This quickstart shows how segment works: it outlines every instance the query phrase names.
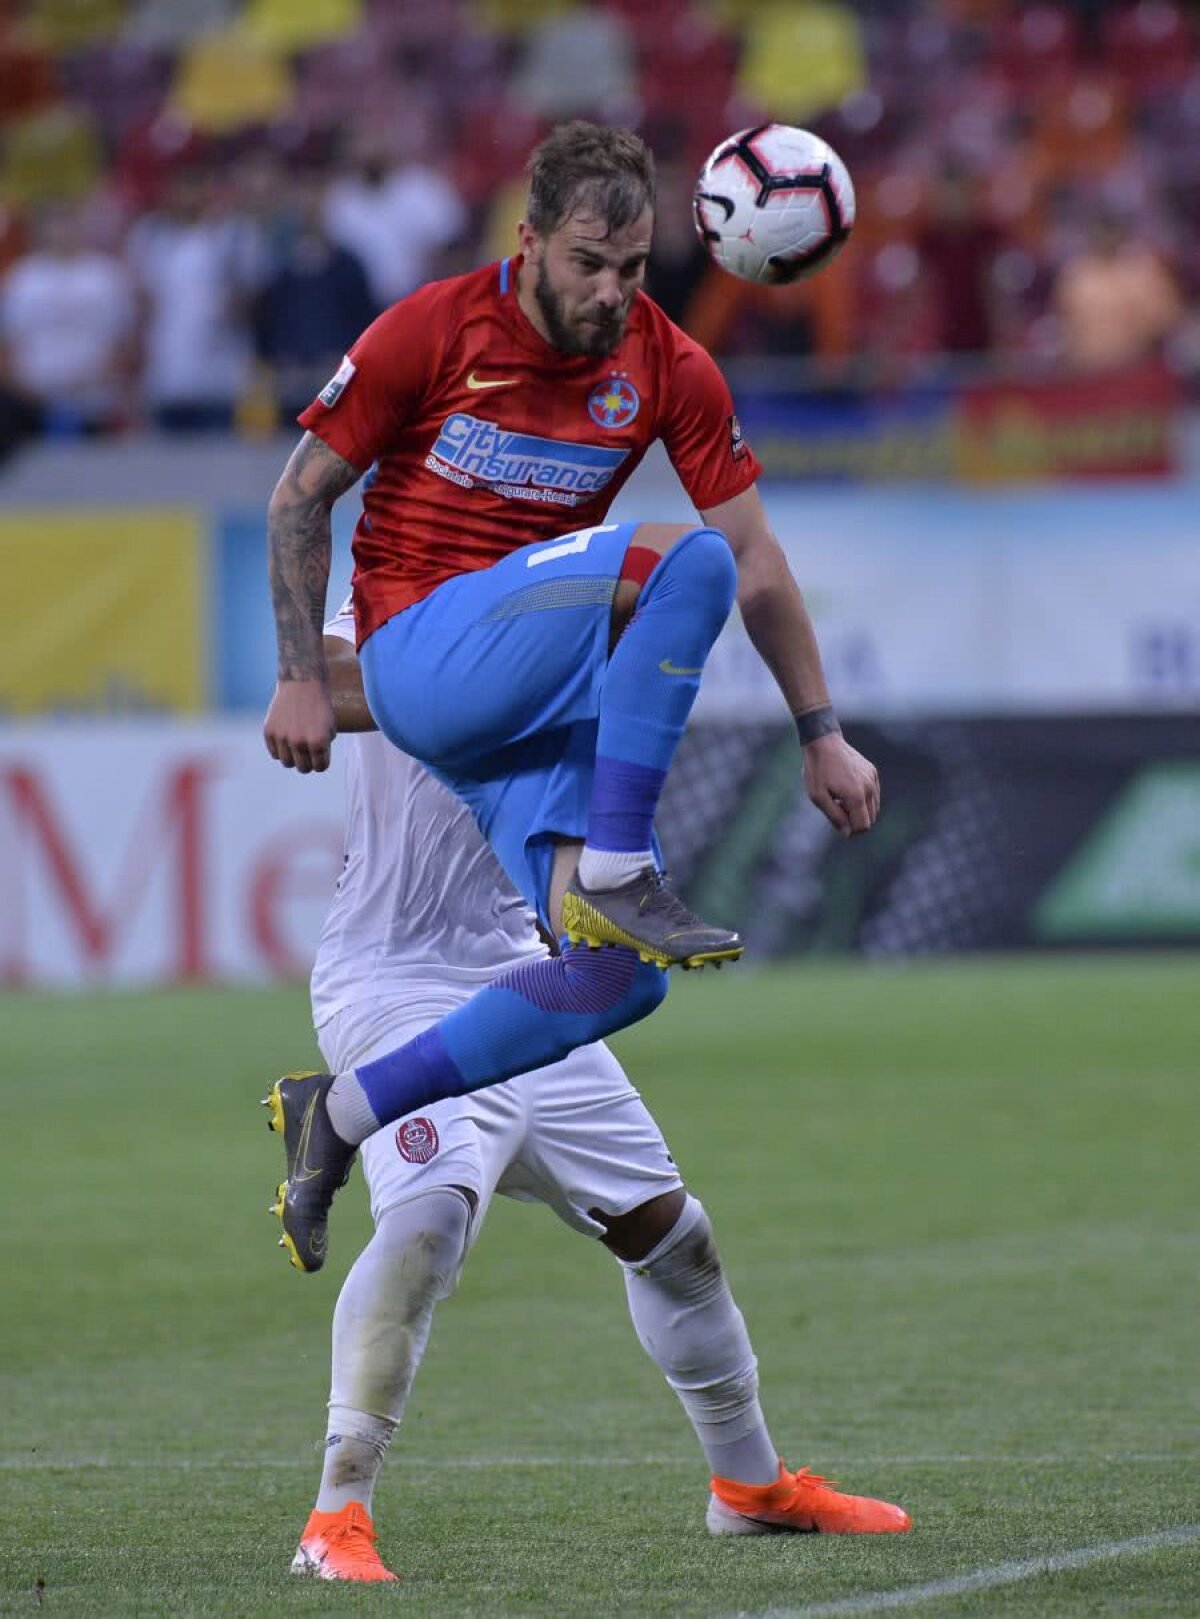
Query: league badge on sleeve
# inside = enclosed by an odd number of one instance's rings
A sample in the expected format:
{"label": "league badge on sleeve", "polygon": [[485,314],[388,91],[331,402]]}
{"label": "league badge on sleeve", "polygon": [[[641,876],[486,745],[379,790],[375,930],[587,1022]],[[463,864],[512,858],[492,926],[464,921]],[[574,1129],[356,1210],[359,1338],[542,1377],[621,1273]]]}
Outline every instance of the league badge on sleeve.
{"label": "league badge on sleeve", "polygon": [[640,407],[640,397],[632,382],[622,376],[614,376],[594,388],[588,398],[587,407],[592,420],[602,427],[610,429],[619,429],[628,425],[636,416]]}
{"label": "league badge on sleeve", "polygon": [[320,392],[318,398],[322,404],[329,408],[335,405],[356,372],[356,366],[347,355],[343,360],[335,374]]}
{"label": "league badge on sleeve", "polygon": [[727,419],[727,424],[730,436],[730,447],[731,459],[736,462],[744,458],[747,452],[747,446],[737,415],[732,413]]}

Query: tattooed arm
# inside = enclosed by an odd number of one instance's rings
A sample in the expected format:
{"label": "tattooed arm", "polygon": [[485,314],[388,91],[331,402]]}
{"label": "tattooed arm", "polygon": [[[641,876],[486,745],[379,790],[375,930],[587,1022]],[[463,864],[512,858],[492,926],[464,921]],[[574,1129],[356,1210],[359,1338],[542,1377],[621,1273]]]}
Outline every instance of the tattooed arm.
{"label": "tattooed arm", "polygon": [[306,433],[291,457],[273,493],[268,512],[269,571],[278,645],[278,682],[263,728],[268,751],[284,766],[304,773],[327,769],[335,724],[323,646],[322,633],[331,550],[331,510],[335,500],[363,475],[312,433]]}

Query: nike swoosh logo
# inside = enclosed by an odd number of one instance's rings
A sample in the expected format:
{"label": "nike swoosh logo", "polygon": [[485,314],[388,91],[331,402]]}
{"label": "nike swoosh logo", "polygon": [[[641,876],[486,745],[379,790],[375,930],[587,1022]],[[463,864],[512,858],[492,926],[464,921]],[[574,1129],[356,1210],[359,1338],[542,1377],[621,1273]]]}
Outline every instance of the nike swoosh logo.
{"label": "nike swoosh logo", "polygon": [[296,1173],[290,1178],[296,1183],[301,1183],[317,1177],[322,1171],[318,1168],[313,1168],[308,1162],[307,1151],[310,1139],[313,1114],[319,1099],[318,1095],[313,1095],[303,1117],[296,1155]]}
{"label": "nike swoosh logo", "polygon": [[478,391],[502,387],[509,387],[518,385],[520,379],[509,379],[487,380],[478,379],[472,371],[466,379],[467,388],[472,391]]}
{"label": "nike swoosh logo", "polygon": [[660,662],[659,668],[662,673],[672,676],[700,676],[703,671],[702,667],[692,668],[675,666],[669,659],[665,659]]}

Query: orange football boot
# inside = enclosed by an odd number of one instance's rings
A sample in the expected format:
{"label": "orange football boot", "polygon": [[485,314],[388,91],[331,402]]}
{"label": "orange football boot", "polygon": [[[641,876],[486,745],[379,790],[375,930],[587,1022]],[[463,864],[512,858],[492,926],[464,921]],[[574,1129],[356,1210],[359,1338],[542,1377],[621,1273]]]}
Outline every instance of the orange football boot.
{"label": "orange football boot", "polygon": [[291,1572],[326,1580],[369,1582],[398,1581],[399,1577],[384,1566],[375,1548],[376,1535],[371,1517],[359,1502],[351,1502],[336,1513],[314,1511],[310,1515],[291,1566]]}
{"label": "orange football boot", "polygon": [[838,1492],[831,1482],[805,1469],[792,1473],[781,1460],[779,1479],[772,1485],[748,1485],[713,1476],[706,1522],[712,1535],[779,1533],[783,1532],[853,1534],[903,1532],[911,1529],[911,1517],[902,1508],[882,1501]]}

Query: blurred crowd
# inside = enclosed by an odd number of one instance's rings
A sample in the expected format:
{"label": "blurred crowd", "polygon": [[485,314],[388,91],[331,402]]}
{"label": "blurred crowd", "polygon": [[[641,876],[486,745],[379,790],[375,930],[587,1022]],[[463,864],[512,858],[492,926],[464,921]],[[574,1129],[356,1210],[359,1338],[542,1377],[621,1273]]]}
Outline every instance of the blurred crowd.
{"label": "blurred crowd", "polygon": [[[1096,373],[1160,357],[1193,383],[1200,368],[1200,16],[1176,0],[1015,4],[1002,0],[387,0],[0,0],[0,448],[32,433],[76,434],[136,429],[266,431],[305,405],[373,314],[425,280],[510,252],[521,211],[523,158],[554,121],[575,115],[639,127],[659,157],[660,199],[648,288],[672,316],[717,353],[801,378],[891,385],[922,376],[1047,369]],[[835,265],[790,289],[752,289],[711,268],[692,230],[689,193],[703,157],[728,132],[771,117],[821,131],[848,162],[860,199],[856,235]]]}

